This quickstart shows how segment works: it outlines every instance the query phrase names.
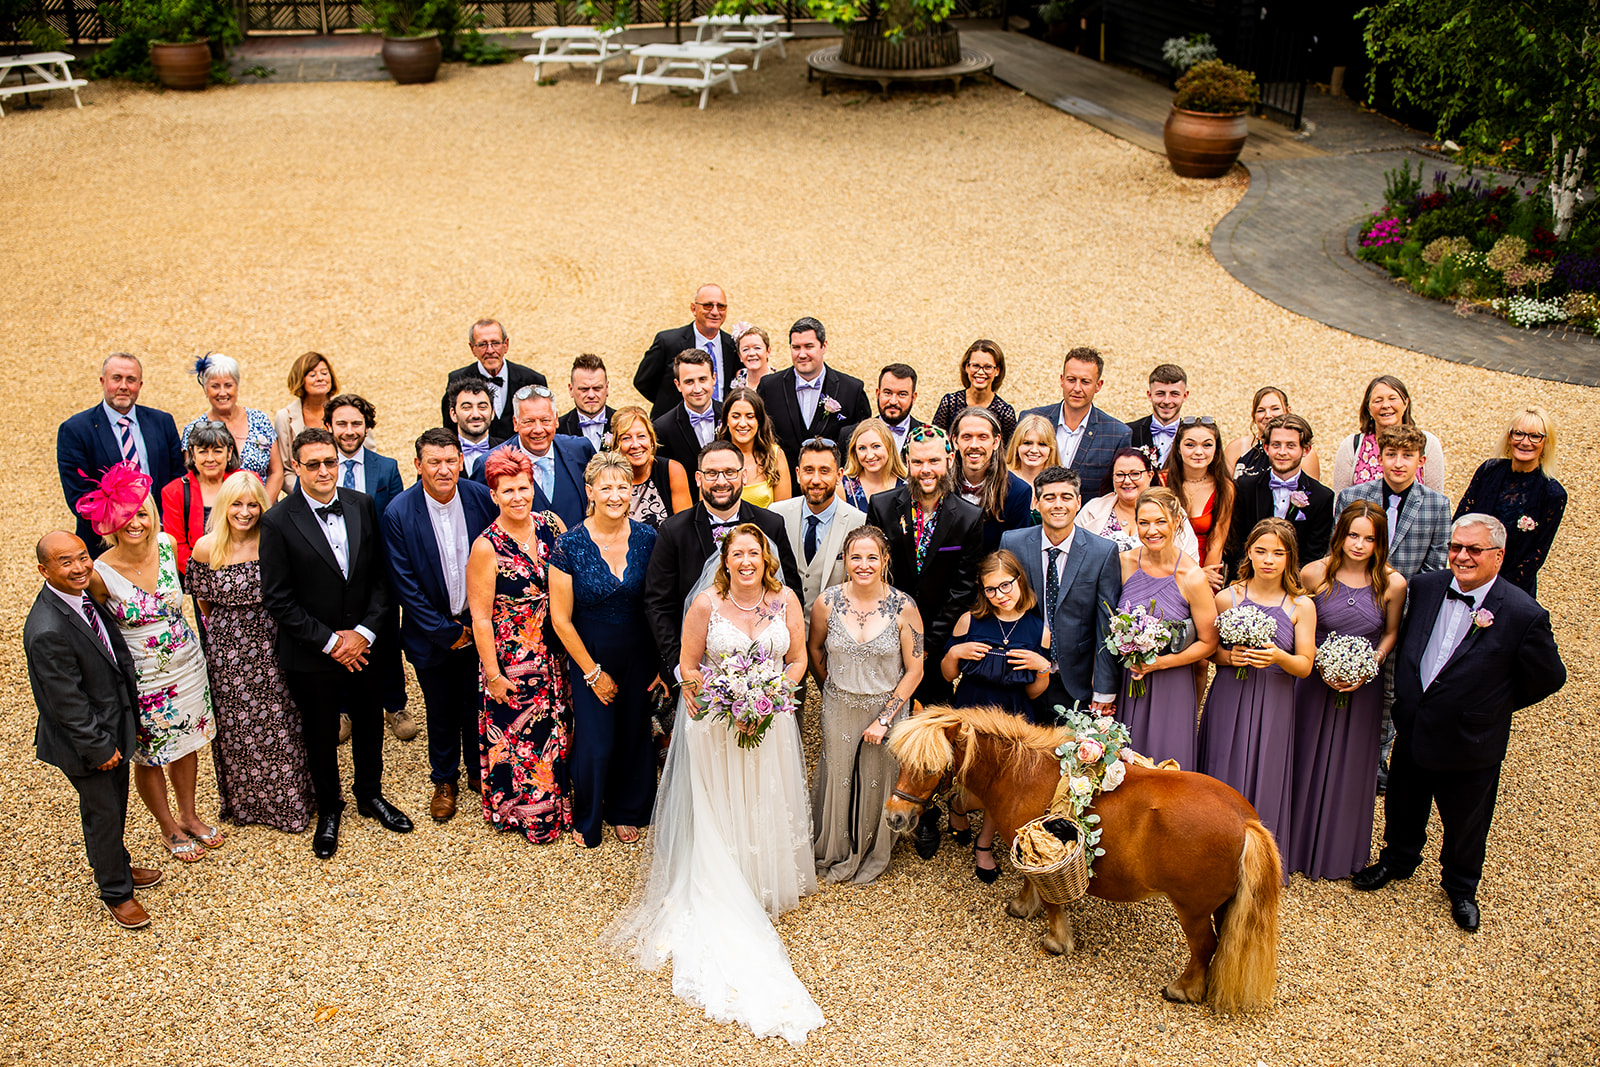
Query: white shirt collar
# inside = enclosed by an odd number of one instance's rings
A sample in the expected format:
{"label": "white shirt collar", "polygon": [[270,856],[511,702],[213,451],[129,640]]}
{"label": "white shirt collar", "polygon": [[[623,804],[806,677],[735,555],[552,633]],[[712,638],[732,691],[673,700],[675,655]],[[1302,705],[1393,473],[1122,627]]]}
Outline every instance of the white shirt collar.
{"label": "white shirt collar", "polygon": [[536,462],[553,457],[554,449],[553,438],[547,451],[542,455],[535,454],[528,449],[519,433],[515,439],[519,448],[532,459]]}
{"label": "white shirt collar", "polygon": [[1170,429],[1175,433],[1182,420],[1181,414],[1169,423],[1162,422],[1152,414],[1151,419],[1151,424],[1152,428],[1159,427],[1165,430]]}
{"label": "white shirt collar", "polygon": [[817,373],[814,377],[808,379],[796,369],[796,388],[820,388],[822,380],[826,372],[825,364]]}
{"label": "white shirt collar", "polygon": [[715,344],[720,354],[720,330],[714,331],[713,335],[708,336],[701,334],[698,328],[698,324],[691,323],[691,329],[697,339],[697,348],[704,349],[706,343],[710,342]]}
{"label": "white shirt collar", "polygon": [[1084,431],[1086,427],[1093,410],[1093,405],[1086,413],[1076,429],[1072,429],[1069,425],[1067,419],[1068,410],[1064,401],[1060,405],[1059,412],[1058,427],[1060,431],[1070,435],[1076,436]]}
{"label": "white shirt collar", "polygon": [[1457,579],[1452,577],[1450,588],[1463,595],[1471,597],[1473,601],[1473,611],[1483,605],[1489,592],[1498,579],[1497,575],[1470,592],[1461,590]]}
{"label": "white shirt collar", "polygon": [[347,456],[340,452],[339,457],[340,469],[343,471],[345,462],[354,461],[357,466],[364,468],[365,452],[364,444],[355,454]]}
{"label": "white shirt collar", "polygon": [[75,612],[82,616],[83,594],[74,594],[62,591],[46,581],[46,587],[57,596]]}
{"label": "white shirt collar", "polygon": [[333,498],[325,504],[317,501],[309,495],[306,486],[306,479],[302,478],[299,482],[299,490],[304,498],[314,511],[316,509],[330,506],[338,500],[338,490],[336,486]]}
{"label": "white shirt collar", "polygon": [[114,426],[120,419],[125,417],[129,419],[133,427],[138,428],[137,405],[132,406],[126,414],[120,413],[107,402],[103,400],[102,407]]}
{"label": "white shirt collar", "polygon": [[476,364],[479,374],[484,378],[504,383],[508,382],[508,374],[507,365],[503,364],[499,374],[493,374],[487,370],[480,360]]}
{"label": "white shirt collar", "polygon": [[450,511],[459,505],[461,495],[458,488],[452,495],[449,501],[441,503],[424,490],[423,495],[430,509],[441,514]]}

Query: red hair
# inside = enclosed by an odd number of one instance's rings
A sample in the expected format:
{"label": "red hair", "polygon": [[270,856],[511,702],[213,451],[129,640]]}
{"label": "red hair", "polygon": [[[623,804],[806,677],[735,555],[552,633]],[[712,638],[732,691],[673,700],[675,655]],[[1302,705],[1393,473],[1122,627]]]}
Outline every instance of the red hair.
{"label": "red hair", "polygon": [[484,470],[485,482],[491,491],[496,491],[499,482],[504,478],[521,474],[533,481],[533,469],[531,459],[522,449],[515,447],[508,448],[502,447],[493,451],[484,461]]}

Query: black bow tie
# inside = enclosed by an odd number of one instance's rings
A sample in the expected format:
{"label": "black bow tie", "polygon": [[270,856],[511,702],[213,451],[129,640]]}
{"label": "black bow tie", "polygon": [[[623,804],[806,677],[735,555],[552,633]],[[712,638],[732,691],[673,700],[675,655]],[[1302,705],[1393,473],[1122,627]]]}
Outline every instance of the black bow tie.
{"label": "black bow tie", "polygon": [[1476,610],[1475,605],[1476,603],[1475,598],[1468,594],[1459,591],[1453,587],[1447,587],[1445,594],[1446,600],[1457,600],[1466,604],[1470,610]]}
{"label": "black bow tie", "polygon": [[326,506],[314,508],[314,512],[320,521],[326,521],[329,516],[342,516],[343,512],[342,501],[336,497],[333,502]]}

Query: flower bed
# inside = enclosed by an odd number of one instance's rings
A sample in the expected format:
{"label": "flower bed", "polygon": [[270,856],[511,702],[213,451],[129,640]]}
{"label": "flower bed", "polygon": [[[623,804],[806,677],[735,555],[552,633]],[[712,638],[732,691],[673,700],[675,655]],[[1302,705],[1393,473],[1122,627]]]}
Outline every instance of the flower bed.
{"label": "flower bed", "polygon": [[1406,163],[1389,172],[1384,207],[1361,225],[1356,256],[1380,266],[1421,295],[1455,303],[1458,313],[1491,312],[1525,328],[1554,323],[1600,333],[1600,214],[1589,205],[1581,207],[1568,240],[1558,241],[1551,229],[1548,201],[1534,190],[1523,191],[1503,185],[1489,186],[1468,174],[1451,181],[1442,170],[1434,173],[1431,192],[1424,192],[1420,162],[1414,174]]}

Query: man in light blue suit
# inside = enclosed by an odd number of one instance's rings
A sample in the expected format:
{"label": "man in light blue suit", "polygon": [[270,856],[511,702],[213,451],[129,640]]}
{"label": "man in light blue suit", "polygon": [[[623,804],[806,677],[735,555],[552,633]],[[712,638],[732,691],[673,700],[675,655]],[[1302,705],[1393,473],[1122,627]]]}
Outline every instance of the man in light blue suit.
{"label": "man in light blue suit", "polygon": [[[518,435],[500,448],[520,449],[528,454],[533,464],[535,492],[534,510],[553,511],[569,530],[583,521],[588,504],[584,471],[589,460],[595,453],[595,446],[585,437],[560,435],[556,431],[557,419],[550,389],[536,385],[523,387],[514,396],[516,412],[513,422]],[[471,475],[472,481],[484,484],[485,462],[479,462]]]}
{"label": "man in light blue suit", "polygon": [[480,790],[478,743],[478,656],[473,644],[464,573],[472,543],[495,518],[498,512],[488,488],[460,478],[462,455],[456,433],[436,427],[424,432],[415,442],[417,482],[395,499],[381,520],[391,586],[396,603],[404,608],[398,639],[417,674],[427,715],[430,776],[435,788],[429,812],[436,822],[447,822],[456,812],[460,768],[465,765],[470,790]]}
{"label": "man in light blue suit", "polygon": [[1023,416],[1037,414],[1049,420],[1054,428],[1061,465],[1079,473],[1082,497],[1091,498],[1111,490],[1106,483],[1117,449],[1131,445],[1131,431],[1127,425],[1103,412],[1092,402],[1103,386],[1104,359],[1096,349],[1078,346],[1065,355],[1061,380],[1063,402],[1024,411]]}
{"label": "man in light blue suit", "polygon": [[1047,468],[1034,481],[1042,525],[1002,533],[999,547],[1016,555],[1037,597],[1051,632],[1051,657],[1055,666],[1047,689],[1036,702],[1035,722],[1053,724],[1055,705],[1091,704],[1096,713],[1111,713],[1120,682],[1118,659],[1104,646],[1111,613],[1119,598],[1122,584],[1118,551],[1115,543],[1075,526],[1074,521],[1082,501],[1078,474],[1061,466]]}

